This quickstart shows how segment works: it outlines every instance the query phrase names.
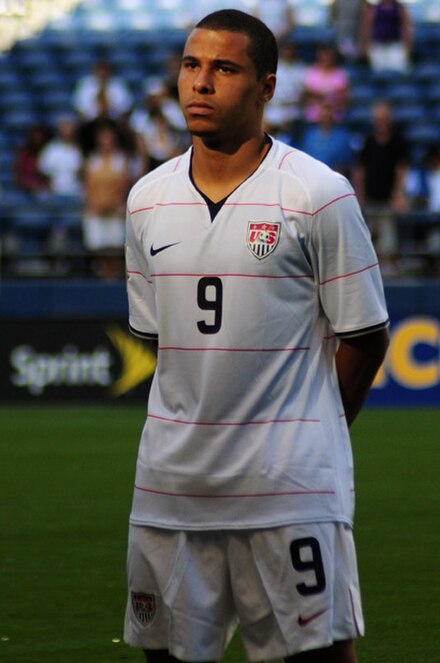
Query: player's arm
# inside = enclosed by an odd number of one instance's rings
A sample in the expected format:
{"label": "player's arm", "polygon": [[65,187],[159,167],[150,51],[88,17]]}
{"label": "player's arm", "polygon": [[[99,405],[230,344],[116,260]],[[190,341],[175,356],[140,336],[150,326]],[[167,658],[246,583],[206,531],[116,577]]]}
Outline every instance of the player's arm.
{"label": "player's arm", "polygon": [[344,408],[348,425],[352,424],[363,405],[375,376],[383,361],[389,344],[389,335],[387,327],[373,332],[341,339],[336,355],[336,366]]}

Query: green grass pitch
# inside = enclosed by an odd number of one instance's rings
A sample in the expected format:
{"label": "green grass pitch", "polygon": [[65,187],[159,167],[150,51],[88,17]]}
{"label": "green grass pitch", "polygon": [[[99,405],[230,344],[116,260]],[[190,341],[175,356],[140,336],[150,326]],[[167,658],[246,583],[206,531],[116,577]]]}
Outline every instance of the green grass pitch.
{"label": "green grass pitch", "polygon": [[[112,407],[1,407],[0,412],[0,660],[4,663],[109,663],[119,661],[143,662],[143,656],[122,643],[122,626],[125,598],[125,544],[137,445],[145,414],[141,407],[118,406]],[[359,663],[424,663],[440,659],[440,411],[431,409],[390,410],[366,408],[353,428],[353,443],[356,463],[357,493],[356,535],[368,636],[358,644]],[[237,663],[245,659],[237,636],[225,656],[224,663]]]}

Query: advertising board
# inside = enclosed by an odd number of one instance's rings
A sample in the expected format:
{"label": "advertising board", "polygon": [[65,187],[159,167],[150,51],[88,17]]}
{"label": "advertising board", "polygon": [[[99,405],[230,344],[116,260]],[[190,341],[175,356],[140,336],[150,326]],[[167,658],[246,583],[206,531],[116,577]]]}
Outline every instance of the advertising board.
{"label": "advertising board", "polygon": [[[0,402],[72,401],[76,402],[128,400],[145,403],[156,362],[152,346],[129,333],[125,319],[104,320],[82,319],[21,319],[17,320],[0,320],[2,344],[0,355]],[[387,358],[375,381],[368,400],[371,405],[401,406],[440,405],[440,319],[435,316],[407,315],[391,321],[390,333],[391,341]]]}

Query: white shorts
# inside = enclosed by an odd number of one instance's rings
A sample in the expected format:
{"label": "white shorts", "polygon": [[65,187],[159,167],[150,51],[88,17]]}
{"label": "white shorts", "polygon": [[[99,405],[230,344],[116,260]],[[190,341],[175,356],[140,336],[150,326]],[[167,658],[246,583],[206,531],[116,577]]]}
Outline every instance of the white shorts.
{"label": "white shorts", "polygon": [[372,70],[376,72],[385,71],[395,71],[403,74],[408,73],[410,64],[408,54],[404,45],[400,43],[383,44],[377,43],[373,43],[369,50],[369,57]]}
{"label": "white shorts", "polygon": [[351,529],[343,524],[327,523],[314,523],[264,530],[224,531],[176,531],[130,526],[128,555],[128,599],[125,624],[125,639],[128,644],[144,649],[165,649],[182,661],[199,661],[220,660],[238,623],[247,658],[252,661],[282,658],[304,651],[329,646],[336,641],[360,637],[364,630],[355,550]]}
{"label": "white shorts", "polygon": [[117,215],[107,216],[102,216],[86,213],[83,220],[83,234],[85,247],[90,250],[119,249],[123,248],[125,240],[125,223],[123,218]]}

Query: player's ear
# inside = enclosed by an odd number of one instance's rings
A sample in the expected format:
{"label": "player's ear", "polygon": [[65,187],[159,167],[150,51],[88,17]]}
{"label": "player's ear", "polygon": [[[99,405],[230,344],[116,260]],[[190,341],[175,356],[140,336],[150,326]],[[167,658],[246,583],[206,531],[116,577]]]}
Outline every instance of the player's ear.
{"label": "player's ear", "polygon": [[276,75],[273,73],[267,73],[263,75],[261,82],[261,99],[263,103],[267,103],[271,100],[273,96],[275,91],[276,81]]}

